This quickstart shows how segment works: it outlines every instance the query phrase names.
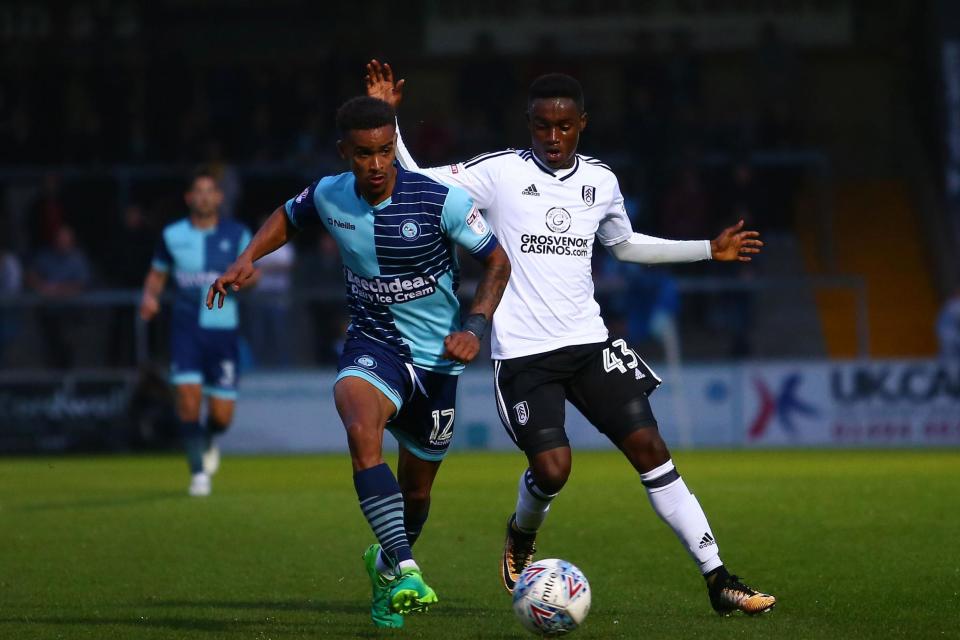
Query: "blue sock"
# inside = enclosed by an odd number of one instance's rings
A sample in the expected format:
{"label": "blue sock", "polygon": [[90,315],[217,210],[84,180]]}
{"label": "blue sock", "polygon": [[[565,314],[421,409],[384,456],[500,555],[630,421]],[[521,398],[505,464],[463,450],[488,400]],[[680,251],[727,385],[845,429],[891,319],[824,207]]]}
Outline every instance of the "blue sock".
{"label": "blue sock", "polygon": [[354,473],[354,482],[361,508],[383,550],[395,564],[412,559],[412,554],[404,527],[404,504],[399,484],[387,464],[383,463],[377,466]]}
{"label": "blue sock", "polygon": [[191,474],[201,473],[203,469],[202,457],[206,447],[207,441],[206,431],[201,426],[199,421],[193,421],[187,422],[181,421],[180,428],[189,467]]}

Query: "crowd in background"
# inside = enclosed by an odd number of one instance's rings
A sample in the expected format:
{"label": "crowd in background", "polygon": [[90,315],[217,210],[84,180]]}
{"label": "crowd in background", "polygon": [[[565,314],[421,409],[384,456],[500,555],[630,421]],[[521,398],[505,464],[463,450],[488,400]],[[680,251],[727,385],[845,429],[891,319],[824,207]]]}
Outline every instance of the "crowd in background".
{"label": "crowd in background", "polygon": [[[334,153],[333,113],[340,101],[361,90],[362,57],[332,54],[327,59],[300,69],[286,64],[225,65],[172,60],[75,67],[60,78],[56,66],[0,79],[0,293],[33,292],[55,299],[94,289],[134,289],[140,286],[162,226],[184,213],[182,169],[202,163],[215,168],[226,196],[222,214],[242,220],[254,229],[265,214],[321,174],[343,170]],[[466,159],[475,153],[528,143],[522,115],[528,81],[546,71],[563,70],[583,80],[591,122],[581,143],[581,152],[603,159],[615,168],[637,230],[676,239],[708,238],[738,219],[763,232],[790,232],[798,169],[754,162],[754,152],[800,148],[802,125],[794,100],[800,69],[798,55],[770,25],[760,33],[756,51],[744,57],[741,71],[752,93],[721,104],[705,102],[703,59],[684,32],[676,32],[664,46],[654,48],[650,34],[637,33],[633,54],[614,60],[570,57],[548,37],[538,44],[535,55],[509,58],[498,53],[487,36],[477,37],[472,55],[442,62],[448,70],[445,100],[417,100],[415,117],[400,116],[408,145],[423,166]],[[270,259],[262,300],[245,325],[262,362],[290,364],[290,346],[279,342],[290,308],[283,295],[293,287],[308,289],[339,280],[339,261],[329,236],[317,232],[300,236],[289,252]],[[597,250],[596,269],[599,282],[619,282],[635,295],[601,297],[611,323],[635,339],[650,337],[665,315],[675,315],[680,301],[669,271],[662,269],[623,269]],[[65,332],[70,317],[51,305],[36,316],[44,337],[45,365],[62,368],[74,365]],[[313,361],[331,362],[342,327],[342,310],[317,302],[308,307],[320,328]],[[733,331],[732,355],[749,355],[750,302],[746,299],[718,323]],[[417,78],[438,64],[436,60],[410,57],[396,64],[414,92]],[[0,352],[16,333],[14,313],[0,306]],[[599,86],[590,70],[599,64],[620,75],[615,87]],[[114,330],[128,332],[133,320],[118,312],[111,320]],[[130,360],[129,348],[104,355],[116,365]],[[703,265],[688,273],[708,273],[711,265]]]}

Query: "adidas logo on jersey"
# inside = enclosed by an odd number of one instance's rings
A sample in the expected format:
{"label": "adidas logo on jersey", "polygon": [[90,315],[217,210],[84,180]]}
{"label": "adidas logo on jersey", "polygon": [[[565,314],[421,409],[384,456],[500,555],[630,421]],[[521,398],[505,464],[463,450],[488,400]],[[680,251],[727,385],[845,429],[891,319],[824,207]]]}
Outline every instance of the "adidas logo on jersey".
{"label": "adidas logo on jersey", "polygon": [[531,184],[525,189],[521,193],[521,195],[540,196],[540,194],[537,190],[535,184]]}

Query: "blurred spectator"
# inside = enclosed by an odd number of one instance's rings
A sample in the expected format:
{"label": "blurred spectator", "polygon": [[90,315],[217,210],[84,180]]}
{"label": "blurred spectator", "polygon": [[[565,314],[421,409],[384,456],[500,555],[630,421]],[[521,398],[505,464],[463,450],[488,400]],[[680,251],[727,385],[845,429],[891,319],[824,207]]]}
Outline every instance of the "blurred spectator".
{"label": "blurred spectator", "polygon": [[710,200],[698,165],[695,160],[689,159],[678,171],[664,198],[661,216],[661,234],[667,238],[686,240],[710,237]]}
{"label": "blurred spectator", "polygon": [[663,172],[664,163],[663,158],[667,123],[655,106],[656,97],[649,87],[641,85],[633,87],[627,85],[627,93],[622,130],[626,149],[641,172],[641,180],[649,188],[658,188],[666,181]]}
{"label": "blurred spectator", "polygon": [[453,128],[447,115],[434,110],[416,130],[414,135],[413,148],[416,149],[418,160],[422,156],[421,166],[434,166],[446,163],[450,160],[455,139]]}
{"label": "blurred spectator", "polygon": [[757,80],[756,84],[759,106],[765,107],[791,98],[795,95],[799,73],[799,61],[794,49],[783,37],[775,23],[767,22],[762,27],[759,35],[757,48],[755,53],[754,70]]}
{"label": "blurred spectator", "polygon": [[38,323],[44,338],[45,358],[48,366],[60,368],[71,368],[75,362],[73,348],[67,338],[71,324],[75,324],[77,313],[71,313],[71,308],[58,305],[56,301],[75,295],[87,289],[91,281],[91,272],[87,258],[77,246],[73,230],[64,224],[59,230],[52,245],[40,250],[31,264],[26,277],[27,284],[36,292],[50,299],[49,303],[38,308]]}
{"label": "blurred spectator", "polygon": [[460,113],[465,114],[471,119],[479,118],[486,129],[501,130],[504,123],[504,108],[511,100],[514,83],[512,68],[498,51],[491,34],[484,32],[477,34],[473,44],[473,50],[464,61],[461,69],[457,76],[457,95]]}
{"label": "blurred spectator", "polygon": [[[757,182],[755,171],[747,157],[740,157],[731,164],[729,176],[721,192],[718,225],[707,237],[713,237],[720,230],[741,220],[745,220],[745,228],[764,232],[771,228],[770,207],[760,186]],[[750,290],[737,291],[729,291],[717,296],[711,296],[707,313],[713,328],[731,335],[731,342],[729,354],[733,357],[742,358],[750,355],[752,348],[751,336],[757,295]],[[731,274],[728,270],[722,270],[723,277],[733,277],[739,280],[751,279],[753,271],[738,269]]]}
{"label": "blurred spectator", "polygon": [[37,147],[33,125],[34,120],[31,116],[30,109],[24,101],[12,107],[10,114],[0,114],[5,117],[0,118],[0,161],[4,164],[16,164],[31,163],[37,160]]}
{"label": "blurred spectator", "polygon": [[325,140],[325,131],[320,116],[314,113],[309,113],[303,117],[302,124],[294,134],[288,155],[293,157],[294,161],[301,166],[313,167],[319,162],[320,151]]}
{"label": "blurred spectator", "polygon": [[951,297],[946,300],[937,317],[936,327],[940,357],[960,362],[960,288],[957,288]]}
{"label": "blurred spectator", "polygon": [[[764,194],[756,179],[756,173],[748,157],[743,156],[735,159],[731,165],[729,174],[721,187],[718,202],[719,223],[724,227],[735,223],[741,219],[745,220],[746,228],[765,231],[768,212],[764,200]],[[762,211],[763,220],[759,215]]]}
{"label": "blurred spectator", "polygon": [[[107,283],[111,286],[124,289],[139,289],[143,281],[143,276],[149,269],[156,234],[149,227],[142,208],[137,204],[131,204],[124,211],[120,225],[114,226],[114,235],[111,241],[111,250],[104,264]],[[131,305],[123,305],[115,309],[110,319],[110,335],[108,361],[113,365],[132,365],[134,356],[134,328],[137,316],[135,307]]]}
{"label": "blurred spectator", "polygon": [[65,137],[63,141],[66,153],[66,159],[70,162],[76,162],[102,159],[101,143],[102,139],[102,120],[97,110],[94,92],[82,76],[76,74],[68,81],[65,98],[64,113]]}
{"label": "blurred spectator", "polygon": [[[9,245],[8,235],[4,234],[0,236],[0,299],[17,294],[21,291],[23,275],[21,262],[16,254]],[[5,348],[16,336],[18,330],[17,313],[15,308],[0,305],[0,364],[2,364]]]}
{"label": "blurred spectator", "polygon": [[220,215],[224,218],[235,218],[239,202],[243,195],[243,188],[242,179],[239,172],[235,166],[227,161],[224,156],[221,143],[215,139],[210,139],[204,144],[203,163],[214,176],[223,195],[223,201],[220,208]]}
{"label": "blurred spectator", "polygon": [[782,148],[796,146],[798,142],[798,107],[804,97],[800,76],[799,58],[794,49],[782,36],[781,32],[773,22],[764,24],[759,35],[754,64],[756,98],[756,108],[760,116],[759,132],[760,144],[770,148]]}
{"label": "blurred spectator", "polygon": [[256,264],[260,271],[261,275],[255,291],[256,295],[249,303],[244,326],[252,348],[255,363],[262,365],[271,365],[285,367],[290,366],[290,345],[289,341],[290,329],[290,295],[293,268],[295,259],[295,250],[292,243],[287,243],[275,251],[259,259]]}
{"label": "blurred spectator", "polygon": [[34,251],[44,246],[50,246],[54,244],[62,227],[66,222],[66,215],[61,193],[61,179],[57,173],[49,173],[44,176],[39,196],[30,209],[30,249]]}
{"label": "blurred spectator", "polygon": [[[340,298],[330,301],[312,301],[309,306],[310,314],[314,319],[314,363],[322,365],[335,363],[342,349],[348,320]],[[343,273],[336,242],[329,233],[321,233],[318,238],[318,252],[314,259],[314,265],[310,272],[310,286],[316,287],[318,283],[343,283]]]}
{"label": "blurred spectator", "polygon": [[[666,90],[666,72],[664,62],[655,49],[654,35],[646,31],[638,31],[634,37],[634,51],[625,60],[623,75],[623,83],[628,92],[635,89],[641,90],[651,96],[662,98]],[[626,102],[630,104],[630,99]]]}
{"label": "blurred spectator", "polygon": [[667,56],[666,77],[671,105],[674,109],[680,109],[686,107],[698,107],[701,101],[702,87],[702,78],[700,58],[693,46],[692,35],[688,31],[681,29],[674,32],[671,42],[672,47]]}
{"label": "blurred spectator", "polygon": [[[584,78],[580,67],[583,57],[572,55],[563,49],[560,38],[554,33],[545,33],[538,37],[531,54],[528,58],[524,77],[521,81],[521,85],[517,89],[523,97],[523,104],[526,105],[526,92],[531,82],[539,76],[549,73],[561,72],[573,76],[582,82]],[[588,113],[591,108],[589,101],[586,106]]]}
{"label": "blurred spectator", "polygon": [[610,260],[610,269],[605,275],[615,278],[623,284],[625,290],[610,298],[607,305],[614,317],[621,318],[621,331],[631,344],[643,343],[653,339],[661,341],[676,331],[676,318],[680,308],[680,295],[675,278],[666,269],[641,266]]}

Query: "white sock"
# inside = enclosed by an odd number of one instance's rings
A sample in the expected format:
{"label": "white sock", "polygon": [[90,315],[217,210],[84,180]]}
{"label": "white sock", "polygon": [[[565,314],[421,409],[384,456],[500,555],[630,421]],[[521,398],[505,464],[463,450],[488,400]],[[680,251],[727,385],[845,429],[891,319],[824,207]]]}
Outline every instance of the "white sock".
{"label": "white sock", "polygon": [[375,567],[378,573],[389,580],[391,580],[396,577],[393,566],[384,558],[382,547],[377,554]]}
{"label": "white sock", "polygon": [[419,570],[419,567],[413,559],[401,561],[396,568],[387,561],[381,548],[376,557],[375,568],[380,575],[388,579],[393,579],[404,570],[410,568]]}
{"label": "white sock", "polygon": [[408,569],[412,569],[419,570],[419,566],[417,564],[412,558],[408,560],[404,560],[399,562],[398,567],[400,573]]}
{"label": "white sock", "polygon": [[536,485],[529,467],[521,474],[518,489],[518,497],[515,514],[517,527],[524,532],[531,533],[537,531],[545,519],[549,510],[551,502],[559,494],[547,494]]}
{"label": "white sock", "polygon": [[722,565],[719,555],[718,545],[703,511],[696,498],[688,489],[673,464],[671,459],[662,465],[650,471],[641,474],[641,479],[646,489],[652,506],[661,519],[670,526],[698,565],[703,575]]}

